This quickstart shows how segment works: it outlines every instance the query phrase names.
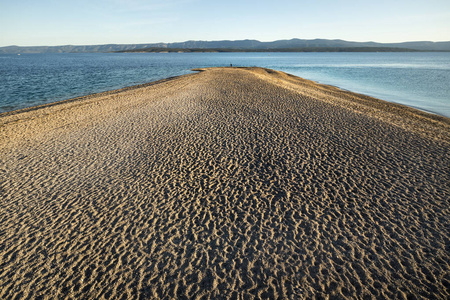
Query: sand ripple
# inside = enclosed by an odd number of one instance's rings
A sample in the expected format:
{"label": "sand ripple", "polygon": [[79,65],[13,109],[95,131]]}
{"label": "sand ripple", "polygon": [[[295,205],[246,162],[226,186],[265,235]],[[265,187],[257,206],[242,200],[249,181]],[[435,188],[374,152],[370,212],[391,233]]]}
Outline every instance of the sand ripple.
{"label": "sand ripple", "polygon": [[450,149],[448,120],[296,78],[269,69],[215,69],[135,89],[97,95],[86,99],[0,117],[0,298],[70,298],[105,299],[109,298],[272,299],[346,298],[371,299],[447,299],[450,293],[449,252]]}

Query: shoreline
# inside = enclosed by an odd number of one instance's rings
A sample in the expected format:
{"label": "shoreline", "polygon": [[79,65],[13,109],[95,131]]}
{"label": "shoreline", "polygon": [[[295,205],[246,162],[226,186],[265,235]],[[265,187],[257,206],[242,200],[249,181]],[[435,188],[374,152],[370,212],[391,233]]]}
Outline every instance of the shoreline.
{"label": "shoreline", "polygon": [[450,295],[447,278],[450,265],[448,222],[450,190],[448,168],[450,160],[450,119],[303,79],[283,72],[260,68],[227,68],[198,69],[195,73],[128,88],[68,100],[0,116],[0,262],[0,297],[109,298],[262,298],[420,298],[447,299]]}
{"label": "shoreline", "polygon": [[[316,80],[310,80],[318,84],[328,85],[329,86],[334,87],[347,92],[358,94],[364,96],[373,98],[382,101],[390,103],[396,104],[410,108],[429,114],[438,116],[439,117],[450,118],[450,116],[448,116],[431,111],[424,108],[421,108],[417,106],[414,106],[402,103],[402,99],[398,100],[384,100],[382,96],[380,97],[362,92],[361,92],[354,90],[341,87],[338,85],[330,84]],[[403,98],[404,101],[407,98]]]}
{"label": "shoreline", "polygon": [[83,101],[84,100],[103,96],[112,95],[126,91],[142,88],[158,84],[179,78],[180,77],[193,75],[196,73],[190,73],[192,74],[187,74],[176,76],[169,77],[149,82],[141,84],[128,86],[122,88],[116,89],[95,93],[85,95],[52,102],[39,105],[27,107],[5,112],[0,113],[0,117],[8,116],[41,109],[63,104],[79,101]]}
{"label": "shoreline", "polygon": [[[121,90],[138,88],[148,85],[156,84],[160,81],[169,80],[180,76],[191,75],[194,73],[185,74],[163,78],[156,80],[135,85],[125,86],[121,88],[101,91],[79,96],[62,99],[47,103],[6,111],[0,113],[0,117],[6,115],[14,114],[18,112],[30,110],[41,107],[45,107],[50,105],[54,105],[68,101],[74,101],[88,97],[99,95],[106,93],[111,93],[120,92]],[[399,100],[387,100],[389,97],[394,98],[396,97],[392,96],[386,95],[386,97],[380,96],[375,93],[372,95],[363,91],[359,92],[350,88],[346,88],[332,83],[328,83],[325,81],[309,79],[304,80],[310,80],[318,84],[326,85],[338,88],[344,91],[352,92],[358,94],[388,102],[401,105],[422,111],[423,112],[436,115],[440,117],[450,118],[450,115],[448,116],[437,111],[428,110],[427,108],[423,108],[410,104],[404,102],[408,102],[408,98],[399,98]],[[292,75],[301,78],[304,78],[297,75]],[[243,68],[252,68],[250,67],[240,67]],[[284,71],[279,71],[282,72],[289,74]],[[211,68],[216,68],[214,67],[208,67]]]}
{"label": "shoreline", "polygon": [[[151,86],[182,77],[195,75],[196,73],[187,74],[169,77],[141,84],[128,86],[122,88],[104,91],[66,99],[39,105],[27,107],[0,113],[0,118],[7,116],[18,114],[29,111],[32,111],[57,105],[89,99],[102,96],[111,95],[127,91]],[[340,87],[336,85],[324,83],[317,81],[304,78],[282,71],[274,70],[261,67],[231,67],[237,69],[261,69],[270,70],[285,74],[288,76],[295,77],[299,79],[312,82],[320,86],[329,87],[360,96],[364,98],[368,98],[395,106],[399,108],[405,108],[409,110],[415,110],[430,116],[436,116],[431,118],[450,123],[450,117],[443,115],[417,107],[408,105],[398,102],[381,99],[367,94],[356,92],[352,90]],[[230,68],[230,67],[209,67],[207,68],[197,68],[191,69],[191,71],[198,72],[209,69],[213,69]]]}

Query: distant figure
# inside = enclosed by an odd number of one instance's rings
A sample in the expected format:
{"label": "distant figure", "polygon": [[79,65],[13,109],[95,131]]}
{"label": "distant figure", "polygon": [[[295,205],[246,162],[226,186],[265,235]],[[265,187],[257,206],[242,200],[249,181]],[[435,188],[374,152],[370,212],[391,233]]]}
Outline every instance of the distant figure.
{"label": "distant figure", "polygon": [[230,64],[230,67],[232,67],[232,64]]}

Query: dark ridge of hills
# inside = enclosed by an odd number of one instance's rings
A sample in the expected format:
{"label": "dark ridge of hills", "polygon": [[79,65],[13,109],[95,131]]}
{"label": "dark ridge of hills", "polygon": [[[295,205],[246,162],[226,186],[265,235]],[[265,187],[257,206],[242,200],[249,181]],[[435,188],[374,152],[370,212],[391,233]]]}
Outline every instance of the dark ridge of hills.
{"label": "dark ridge of hills", "polygon": [[210,53],[215,52],[420,52],[421,50],[408,49],[404,48],[375,47],[314,47],[292,48],[252,49],[219,48],[170,48],[152,47],[147,48],[143,48],[130,50],[116,51],[119,53],[185,53],[202,53],[206,52]]}
{"label": "dark ridge of hills", "polygon": [[125,52],[153,48],[176,49],[229,49],[235,51],[241,50],[250,51],[287,51],[299,51],[293,49],[306,49],[310,52],[314,51],[330,51],[330,49],[348,49],[359,48],[364,51],[380,51],[380,49],[403,49],[400,51],[450,51],[450,41],[446,42],[435,42],[425,41],[394,43],[356,42],[341,40],[313,39],[315,40],[295,39],[288,40],[280,40],[269,42],[261,42],[257,40],[239,40],[233,41],[229,40],[217,41],[188,41],[177,43],[159,43],[137,44],[117,44],[95,45],[86,45],[78,46],[74,45],[54,46],[34,46],[26,47],[14,46],[0,47],[0,54],[35,53],[88,53]]}

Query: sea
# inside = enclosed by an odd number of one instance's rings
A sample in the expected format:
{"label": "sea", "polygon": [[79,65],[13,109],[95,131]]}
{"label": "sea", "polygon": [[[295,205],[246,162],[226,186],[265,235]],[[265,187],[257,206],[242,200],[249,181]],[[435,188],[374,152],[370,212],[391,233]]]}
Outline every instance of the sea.
{"label": "sea", "polygon": [[450,52],[378,53],[374,52],[366,53],[351,52],[333,53],[265,53],[81,53],[0,55],[0,113],[48,103],[149,82],[170,77],[191,73],[194,68],[226,66],[255,66],[275,69],[318,82],[339,87],[343,89],[372,96],[388,101],[402,104],[440,115],[450,117]]}

